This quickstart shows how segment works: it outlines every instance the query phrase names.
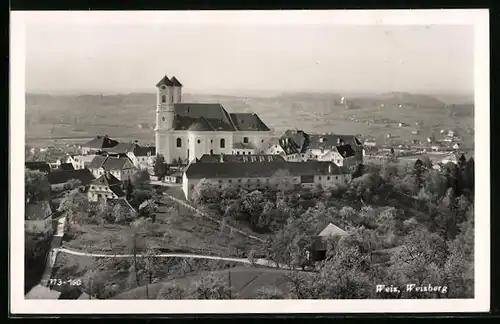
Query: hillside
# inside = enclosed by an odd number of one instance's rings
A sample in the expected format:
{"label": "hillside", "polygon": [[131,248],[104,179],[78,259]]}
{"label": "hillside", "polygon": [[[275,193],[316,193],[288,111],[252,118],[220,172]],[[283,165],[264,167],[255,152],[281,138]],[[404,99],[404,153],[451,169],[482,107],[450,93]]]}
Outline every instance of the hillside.
{"label": "hillside", "polygon": [[[412,139],[409,129],[398,129],[398,123],[402,122],[414,128],[417,122],[420,133],[418,137],[422,140],[441,129],[453,129],[464,137],[467,129],[473,128],[473,105],[460,102],[446,104],[432,96],[406,93],[392,93],[362,97],[346,97],[346,103],[341,103],[341,94],[307,93],[285,93],[275,96],[259,97],[195,94],[183,94],[183,102],[219,102],[230,112],[256,112],[266,124],[278,133],[290,128],[299,128],[309,132],[329,132],[349,134],[358,134],[368,137],[383,137],[387,132],[403,139]],[[49,141],[66,139],[75,142],[87,140],[97,134],[106,135],[125,141],[133,140],[154,143],[155,106],[156,98],[154,93],[134,93],[130,94],[98,95],[63,95],[55,96],[39,94],[27,94],[26,99],[26,143],[33,146],[44,145]]]}
{"label": "hillside", "polygon": [[[244,267],[236,267],[229,270],[227,269],[216,271],[228,284],[229,272],[231,273],[231,283],[233,290],[237,295],[239,299],[250,299],[254,297],[260,287],[275,286],[285,293],[289,290],[285,281],[285,275],[289,272],[284,270],[264,268]],[[182,287],[188,287],[205,274],[203,273],[197,275],[189,276],[151,285],[148,286],[150,296],[156,296],[165,285],[173,283],[177,284]],[[112,298],[125,300],[130,299],[145,299],[146,294],[144,285],[125,292]]]}

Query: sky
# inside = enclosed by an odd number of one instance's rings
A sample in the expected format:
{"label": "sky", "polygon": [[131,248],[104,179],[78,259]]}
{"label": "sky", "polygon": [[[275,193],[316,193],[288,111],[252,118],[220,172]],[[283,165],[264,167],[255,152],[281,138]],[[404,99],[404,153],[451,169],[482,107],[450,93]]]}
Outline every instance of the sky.
{"label": "sky", "polygon": [[166,74],[170,77],[175,75],[184,86],[184,92],[205,92],[220,93],[243,90],[255,91],[320,92],[375,92],[406,91],[410,92],[468,94],[474,91],[473,64],[474,46],[473,25],[391,26],[361,25],[289,25],[191,24],[164,25],[158,24],[138,25],[82,24],[54,25],[38,23],[26,26],[26,87],[28,92],[154,92],[156,83]]}

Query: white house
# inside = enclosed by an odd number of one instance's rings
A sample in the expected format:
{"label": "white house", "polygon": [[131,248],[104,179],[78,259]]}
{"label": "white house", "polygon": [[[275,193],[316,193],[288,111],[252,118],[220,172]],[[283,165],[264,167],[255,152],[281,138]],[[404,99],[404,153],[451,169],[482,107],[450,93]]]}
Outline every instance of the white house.
{"label": "white house", "polygon": [[151,146],[142,147],[140,146],[135,146],[131,151],[127,152],[127,156],[129,157],[133,164],[137,169],[148,169],[154,166],[156,155],[156,148]]}
{"label": "white house", "polygon": [[169,78],[165,75],[157,84],[157,100],[155,138],[156,152],[164,156],[166,162],[171,163],[180,159],[186,162],[200,157],[204,154],[232,154],[236,143],[251,145],[257,151],[267,146],[267,142],[272,136],[272,131],[255,113],[228,113],[224,107],[217,103],[182,103],[182,85],[175,77]]}
{"label": "white house", "polygon": [[258,189],[292,189],[297,185],[310,188],[320,185],[325,188],[348,183],[351,179],[351,174],[343,168],[338,167],[336,164],[329,162],[311,161],[303,162],[293,162],[271,161],[264,159],[253,162],[242,163],[240,162],[217,162],[205,163],[193,162],[188,165],[183,175],[182,185],[184,193],[189,200],[196,185],[203,180],[207,181],[217,186],[221,189],[225,186],[229,186],[239,189],[253,190]]}
{"label": "white house", "polygon": [[69,155],[66,161],[66,163],[70,163],[72,164],[74,169],[76,170],[81,169],[88,168],[88,167],[96,155]]}
{"label": "white house", "polygon": [[29,234],[39,235],[43,235],[45,236],[49,235],[53,232],[52,221],[52,211],[50,205],[48,201],[40,201],[38,202],[30,202],[26,205],[25,214],[25,232]]}
{"label": "white house", "polygon": [[88,192],[88,200],[92,202],[97,202],[101,200],[124,198],[125,194],[122,188],[122,183],[114,176],[111,173],[107,172],[91,182]]}
{"label": "white house", "polygon": [[124,155],[99,155],[94,157],[92,161],[88,166],[88,168],[96,178],[103,175],[108,172],[114,176],[121,181],[126,180],[131,177],[137,170],[133,163],[128,156],[123,154]]}

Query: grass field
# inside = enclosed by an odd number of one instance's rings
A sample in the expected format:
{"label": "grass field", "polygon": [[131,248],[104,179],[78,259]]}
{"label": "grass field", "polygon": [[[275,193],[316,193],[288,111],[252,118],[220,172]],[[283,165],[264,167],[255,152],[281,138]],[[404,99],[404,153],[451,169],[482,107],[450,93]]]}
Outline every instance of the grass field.
{"label": "grass field", "polygon": [[[226,283],[229,284],[229,272],[231,276],[231,287],[237,299],[250,299],[254,297],[258,289],[262,287],[274,286],[284,292],[289,291],[285,279],[285,275],[289,272],[284,270],[265,268],[257,268],[249,266],[243,267],[238,267],[216,271]],[[151,296],[153,299],[164,286],[171,283],[175,283],[186,289],[201,276],[205,275],[205,273],[189,276],[155,284],[148,287]],[[138,287],[115,296],[113,299],[145,299],[145,287]]]}
{"label": "grass field", "polygon": [[[186,94],[183,99],[186,102],[219,102],[230,112],[256,112],[264,122],[278,133],[290,128],[299,128],[309,132],[330,132],[344,134],[354,134],[381,139],[389,132],[397,140],[417,139],[422,140],[434,133],[438,138],[440,129],[454,129],[462,138],[464,147],[472,145],[473,136],[470,132],[474,127],[474,109],[472,105],[458,105],[453,109],[445,108],[444,103],[432,98],[407,94],[367,98],[349,98],[356,108],[349,109],[344,105],[338,104],[338,95],[284,95],[272,97],[250,97],[195,95]],[[135,94],[123,95],[95,95],[67,96],[27,95],[26,106],[26,140],[28,145],[39,145],[61,141],[66,137],[70,141],[84,141],[93,137],[97,134],[106,135],[125,141],[137,140],[148,143],[154,142],[155,104],[155,94]],[[417,135],[412,135],[411,131],[417,129],[421,132]],[[407,123],[407,127],[397,127],[400,122]],[[139,124],[147,124],[148,128],[139,128]],[[397,103],[404,104],[401,109]],[[384,108],[379,106],[385,102]]]}
{"label": "grass field", "polygon": [[[53,278],[60,279],[63,281],[81,279],[82,285],[76,286],[63,285],[54,287],[56,291],[66,292],[73,289],[82,290],[86,284],[86,274],[88,270],[95,269],[101,259],[83,256],[76,256],[63,253],[59,253],[53,269]],[[135,280],[130,279],[130,269],[132,258],[128,259],[117,259],[107,263],[106,271],[102,272],[99,281],[109,292],[108,296],[112,296],[128,290],[137,287]],[[168,280],[186,275],[180,264],[186,259],[174,258],[158,258],[157,263],[159,267],[154,277],[158,280]],[[191,259],[189,261],[193,269],[199,268],[207,270],[210,269],[221,269],[235,266],[235,264],[228,262]],[[139,281],[139,287],[142,287],[148,282],[146,276],[140,276]],[[145,298],[145,289],[144,294],[141,298]]]}

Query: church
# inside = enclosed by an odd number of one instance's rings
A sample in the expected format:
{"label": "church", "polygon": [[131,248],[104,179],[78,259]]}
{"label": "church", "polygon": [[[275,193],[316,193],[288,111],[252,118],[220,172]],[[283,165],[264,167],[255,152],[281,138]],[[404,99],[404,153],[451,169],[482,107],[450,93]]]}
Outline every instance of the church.
{"label": "church", "polygon": [[156,85],[157,93],[155,138],[157,154],[163,155],[167,163],[173,163],[181,160],[186,163],[207,154],[224,154],[228,155],[235,154],[256,154],[266,149],[273,135],[273,131],[254,113],[229,113],[220,103],[182,103],[182,85],[176,77],[169,78],[165,75]]}

